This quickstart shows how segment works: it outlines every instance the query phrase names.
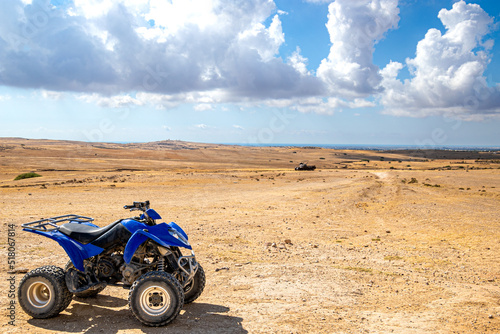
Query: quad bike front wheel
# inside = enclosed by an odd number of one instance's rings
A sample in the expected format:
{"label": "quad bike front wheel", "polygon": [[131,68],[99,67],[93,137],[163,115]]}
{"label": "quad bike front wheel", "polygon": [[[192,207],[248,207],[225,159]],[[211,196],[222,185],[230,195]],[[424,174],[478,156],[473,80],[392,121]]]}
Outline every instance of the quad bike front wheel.
{"label": "quad bike front wheel", "polygon": [[27,273],[20,282],[18,293],[19,304],[26,313],[34,318],[48,318],[56,316],[65,309],[71,302],[73,294],[67,288],[65,281],[65,273],[63,269],[55,266],[43,266]]}
{"label": "quad bike front wheel", "polygon": [[204,289],[206,281],[205,274],[202,266],[198,264],[198,268],[195,275],[190,283],[187,284],[184,288],[184,304],[192,303],[194,301],[200,296]]}
{"label": "quad bike front wheel", "polygon": [[152,271],[143,275],[133,283],[130,289],[128,301],[130,310],[139,321],[148,326],[163,326],[173,321],[178,315],[184,303],[184,293],[182,287],[177,279],[168,273],[161,271]]}

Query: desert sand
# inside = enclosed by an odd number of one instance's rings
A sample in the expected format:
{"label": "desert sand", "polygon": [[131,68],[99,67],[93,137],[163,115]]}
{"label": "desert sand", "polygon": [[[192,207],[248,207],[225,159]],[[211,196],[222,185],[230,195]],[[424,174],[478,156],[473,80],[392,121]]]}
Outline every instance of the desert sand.
{"label": "desert sand", "polygon": [[[115,144],[0,138],[0,221],[3,233],[0,240],[2,250],[1,277],[2,333],[435,333],[500,333],[500,152],[408,151],[359,151],[288,147],[243,147],[167,141],[143,144]],[[185,307],[177,319],[164,329],[143,327],[129,311],[127,303],[128,289],[111,285],[95,298],[75,299],[58,317],[42,320],[30,319],[16,303],[15,326],[8,325],[9,277],[15,276],[17,285],[25,270],[51,264],[63,267],[69,259],[60,246],[52,240],[22,231],[21,224],[42,218],[71,213],[94,217],[97,225],[103,226],[132,214],[121,207],[127,203],[149,200],[166,221],[174,221],[185,229],[207,277],[206,289],[197,301]],[[8,274],[8,224],[15,224],[15,274]],[[303,161],[316,165],[316,171],[295,171],[294,167]],[[42,177],[14,181],[16,175],[34,171]]]}

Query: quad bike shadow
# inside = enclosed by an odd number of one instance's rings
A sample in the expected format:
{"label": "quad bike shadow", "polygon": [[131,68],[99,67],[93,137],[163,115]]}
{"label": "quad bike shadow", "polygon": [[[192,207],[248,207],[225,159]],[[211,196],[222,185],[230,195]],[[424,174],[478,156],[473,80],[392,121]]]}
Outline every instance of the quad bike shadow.
{"label": "quad bike shadow", "polygon": [[[116,333],[123,331],[136,329],[142,333],[164,333],[166,328],[156,327],[148,327],[138,323],[126,307],[128,301],[110,296],[100,296],[96,298],[77,299],[64,311],[71,314],[60,313],[56,321],[48,319],[30,319],[26,322],[32,326],[54,332],[77,333]],[[243,318],[226,315],[230,309],[226,306],[204,303],[193,303],[185,306],[182,313],[168,326],[168,332],[173,333],[234,333],[241,334],[248,333],[242,326]]]}

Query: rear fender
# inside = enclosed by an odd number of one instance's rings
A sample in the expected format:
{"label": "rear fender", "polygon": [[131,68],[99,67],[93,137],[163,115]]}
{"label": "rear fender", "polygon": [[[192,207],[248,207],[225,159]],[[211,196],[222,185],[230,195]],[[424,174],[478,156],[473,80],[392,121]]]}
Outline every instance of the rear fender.
{"label": "rear fender", "polygon": [[[169,247],[173,246],[186,248],[191,250],[192,248],[189,243],[186,243],[170,234],[169,230],[174,229],[170,224],[163,223],[158,225],[152,226],[147,229],[140,229],[135,231],[129,240],[125,248],[124,253],[124,261],[128,264],[131,260],[136,251],[139,246],[149,239],[164,247]],[[184,231],[180,232],[179,230],[175,229],[175,231],[183,235]]]}
{"label": "rear fender", "polygon": [[77,269],[83,272],[85,271],[83,264],[84,260],[101,253],[103,249],[89,243],[89,244],[84,245],[68,237],[57,230],[44,232],[45,231],[39,231],[28,229],[23,229],[23,230],[41,235],[49,238],[58,242],[61,247],[65,250],[76,269]]}

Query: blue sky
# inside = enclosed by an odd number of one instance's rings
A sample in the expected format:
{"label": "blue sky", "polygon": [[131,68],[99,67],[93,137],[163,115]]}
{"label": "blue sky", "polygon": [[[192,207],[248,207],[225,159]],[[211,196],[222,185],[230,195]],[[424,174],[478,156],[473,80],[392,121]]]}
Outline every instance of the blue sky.
{"label": "blue sky", "polygon": [[0,3],[0,136],[94,141],[141,142],[169,139],[217,143],[368,144],[417,145],[426,148],[457,145],[500,146],[500,47],[499,28],[500,3],[495,0],[460,1],[440,0],[307,0],[170,0],[87,0],[13,0]]}

